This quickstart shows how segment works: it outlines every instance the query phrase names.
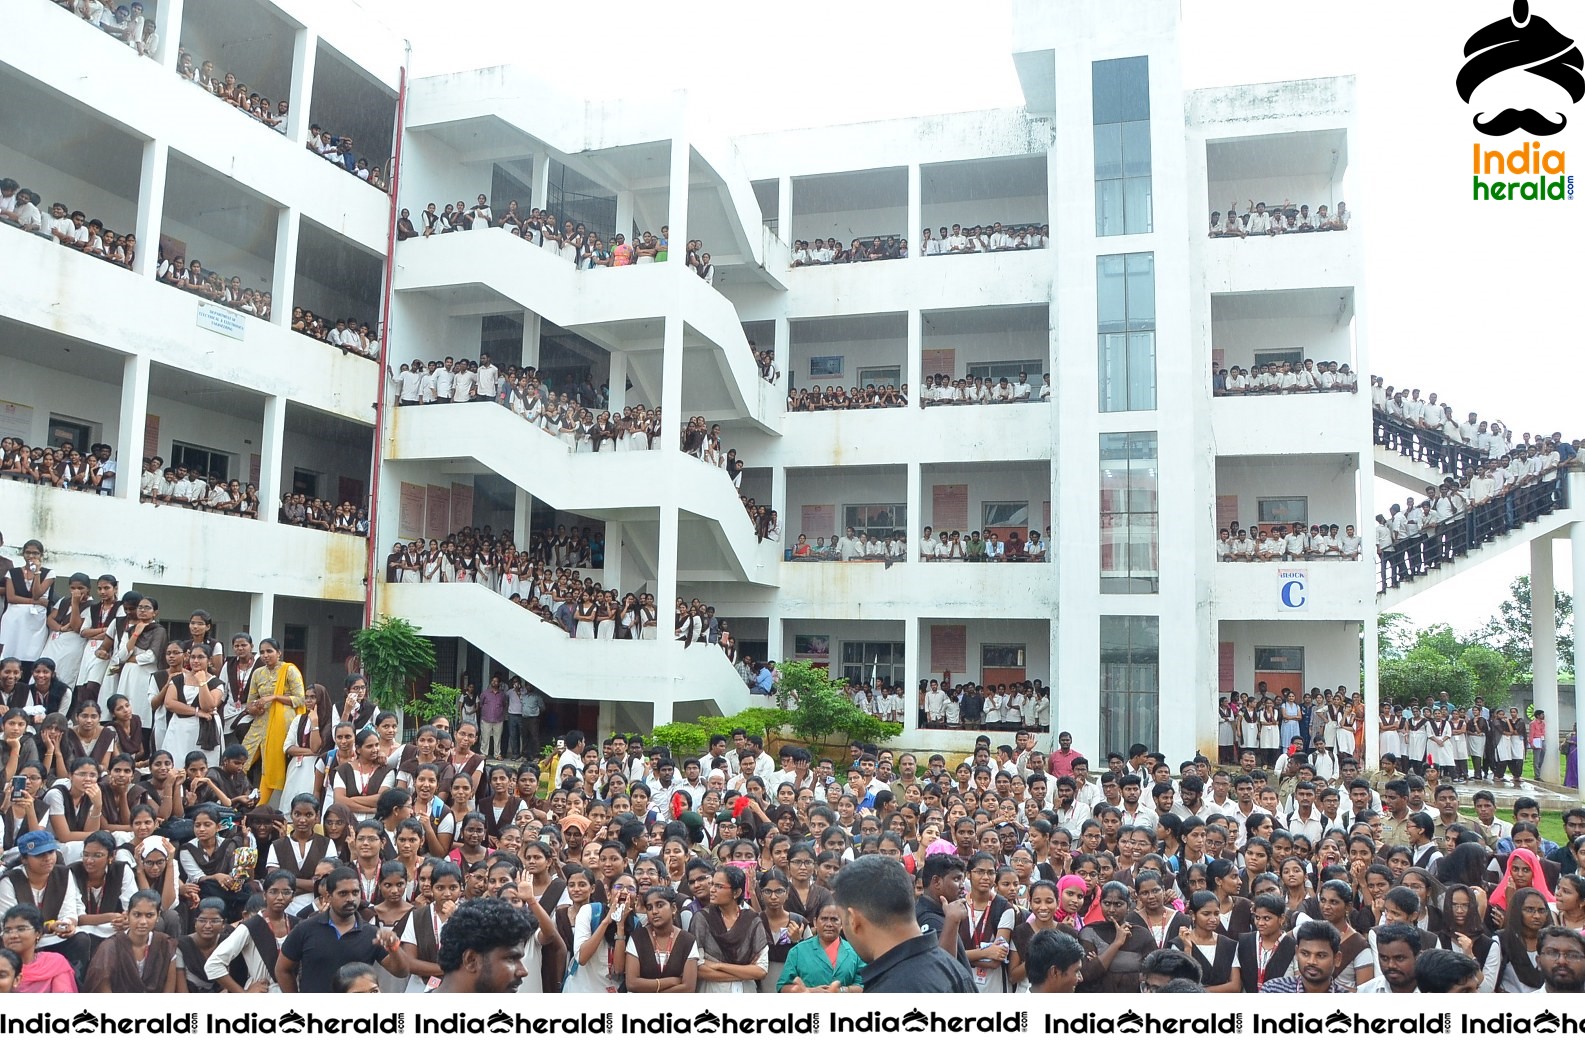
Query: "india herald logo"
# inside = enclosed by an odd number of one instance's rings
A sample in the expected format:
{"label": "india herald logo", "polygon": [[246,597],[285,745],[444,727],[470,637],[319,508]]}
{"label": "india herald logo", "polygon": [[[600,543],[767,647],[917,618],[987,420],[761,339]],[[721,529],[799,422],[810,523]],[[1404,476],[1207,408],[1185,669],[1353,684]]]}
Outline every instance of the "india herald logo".
{"label": "india herald logo", "polygon": [[[1511,17],[1491,23],[1476,31],[1463,47],[1466,60],[1457,77],[1456,86],[1461,99],[1468,104],[1477,88],[1497,75],[1517,68],[1562,88],[1575,104],[1585,98],[1585,58],[1573,41],[1545,19],[1531,13],[1528,0],[1514,0]],[[1484,135],[1498,137],[1520,130],[1537,137],[1559,134],[1567,125],[1567,115],[1557,111],[1553,120],[1535,108],[1505,108],[1491,115],[1477,111],[1472,123]]]}

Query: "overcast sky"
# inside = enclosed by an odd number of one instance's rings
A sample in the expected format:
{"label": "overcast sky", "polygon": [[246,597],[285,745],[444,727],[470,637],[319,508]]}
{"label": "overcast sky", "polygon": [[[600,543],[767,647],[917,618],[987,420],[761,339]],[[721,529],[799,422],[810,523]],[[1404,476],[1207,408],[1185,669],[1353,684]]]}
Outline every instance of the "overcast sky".
{"label": "overcast sky", "polygon": [[[1368,237],[1363,317],[1369,369],[1395,384],[1434,390],[1458,412],[1504,419],[1514,430],[1585,435],[1585,409],[1579,407],[1582,298],[1573,250],[1585,232],[1585,201],[1539,203],[1471,202],[1471,112],[1453,88],[1465,40],[1477,27],[1507,16],[1510,5],[1492,0],[1451,0],[1434,6],[1353,1],[1273,5],[1242,0],[1184,0],[1183,61],[1185,88],[1355,73],[1359,77],[1360,143],[1351,146],[1346,198],[1360,234]],[[690,87],[722,128],[735,133],[1022,104],[1010,54],[1011,0],[984,0],[969,6],[937,0],[801,0],[797,5],[601,0],[583,32],[546,29],[526,17],[514,32],[508,8],[475,0],[452,0],[441,19],[431,0],[384,0],[380,16],[413,42],[412,74],[420,76],[531,58],[540,75],[575,94],[619,96]],[[1528,557],[1515,553],[1475,569],[1401,608],[1419,620],[1475,627],[1504,596],[1509,578],[1528,571]],[[1585,38],[1585,4],[1537,0],[1532,10],[1570,37]],[[1585,174],[1585,105],[1547,147],[1578,152],[1578,175]],[[1517,72],[1496,78],[1481,92],[1526,88],[1536,79]],[[1571,580],[1567,544],[1559,544],[1557,574],[1565,589]],[[1399,494],[1380,488],[1380,508],[1362,508],[1361,525]],[[1545,106],[1531,93],[1500,104]],[[1118,18],[1127,18],[1129,0],[1118,0]]]}

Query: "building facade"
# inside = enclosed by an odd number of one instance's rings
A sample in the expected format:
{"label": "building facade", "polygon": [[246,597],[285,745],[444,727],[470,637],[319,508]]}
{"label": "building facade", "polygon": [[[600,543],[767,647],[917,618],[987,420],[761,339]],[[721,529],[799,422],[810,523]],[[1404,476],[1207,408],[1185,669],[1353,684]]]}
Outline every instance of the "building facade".
{"label": "building facade", "polygon": [[[441,643],[440,678],[520,674],[556,700],[559,724],[609,732],[757,703],[719,649],[673,642],[667,618],[679,598],[713,605],[743,649],[760,659],[811,659],[854,680],[901,686],[905,744],[966,751],[980,731],[921,711],[919,683],[945,679],[1050,690],[1049,725],[1106,751],[1138,741],[1180,756],[1214,753],[1219,692],[1361,682],[1361,638],[1375,635],[1376,600],[1368,540],[1363,558],[1255,564],[1219,563],[1217,529],[1325,522],[1367,533],[1371,464],[1369,396],[1216,397],[1218,369],[1330,361],[1366,376],[1359,230],[1207,237],[1209,214],[1346,201],[1350,147],[1356,138],[1350,78],[1184,92],[1179,68],[1178,3],[1131,4],[1128,20],[1097,2],[1015,4],[1013,51],[1026,104],[1015,109],[728,137],[684,94],[589,102],[513,66],[419,79],[402,88],[403,52],[335,5],[259,1],[223,21],[217,0],[163,0],[163,45],[151,58],[45,2],[21,4],[29,31],[0,44],[8,94],[27,103],[0,116],[0,170],[137,231],[140,252],[130,271],[2,229],[14,294],[0,300],[6,434],[45,445],[65,434],[111,445],[124,468],[144,454],[255,482],[264,498],[263,521],[140,502],[135,472],[123,470],[115,499],[9,484],[0,523],[11,544],[38,532],[58,565],[121,579],[213,612],[223,629],[283,634],[328,684],[365,613],[406,616]],[[580,571],[619,594],[651,592],[660,611],[657,640],[575,639],[496,589],[385,582],[384,560],[396,544],[445,539],[466,526],[519,540],[566,528],[604,541],[599,567]],[[403,365],[489,356],[501,370],[534,368],[555,390],[608,390],[606,411],[660,407],[664,421],[653,449],[577,452],[498,402],[398,405]],[[380,144],[397,203],[421,230],[428,203],[470,209],[483,194],[494,222],[451,234],[405,240],[392,251],[392,198],[305,150],[310,125]],[[608,243],[666,234],[669,257],[654,264],[585,268],[501,224],[512,205],[579,224]],[[237,313],[164,285],[155,273],[161,244],[274,293],[272,319]],[[284,130],[229,112],[178,77],[180,49],[290,98]],[[283,492],[371,505],[373,560],[360,538],[278,524],[274,512]],[[380,325],[385,364],[344,353],[292,331],[291,307]],[[921,534],[1027,540],[1037,531],[1044,556],[1001,562],[921,557]],[[794,557],[799,538],[845,536],[849,527],[907,548],[871,560]],[[791,411],[789,392],[857,387],[906,393],[906,406]],[[927,376],[1028,384],[1028,395],[988,403],[926,403]],[[746,468],[737,480],[679,449],[684,423],[700,415]],[[98,59],[84,72],[33,56],[16,41],[80,35]],[[955,232],[986,226],[1003,250],[950,251]],[[823,266],[818,241],[889,257]],[[761,538],[741,501],[772,508],[777,538]],[[711,256],[712,282],[675,248],[697,239]],[[1374,695],[1374,646],[1365,646],[1364,691]]]}

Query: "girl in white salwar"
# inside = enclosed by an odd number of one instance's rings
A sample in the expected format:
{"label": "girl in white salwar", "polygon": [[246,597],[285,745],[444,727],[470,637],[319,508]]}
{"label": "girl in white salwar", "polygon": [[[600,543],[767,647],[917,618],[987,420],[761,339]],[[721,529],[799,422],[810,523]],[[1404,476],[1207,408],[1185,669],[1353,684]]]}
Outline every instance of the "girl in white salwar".
{"label": "girl in white salwar", "polygon": [[[151,733],[153,724],[150,679],[159,668],[165,650],[166,630],[155,621],[159,603],[154,597],[138,595],[134,610],[135,619],[118,641],[109,671],[116,679],[115,691],[128,697],[133,706],[133,713]],[[128,599],[132,598],[137,592],[129,592]]]}
{"label": "girl in white salwar", "polygon": [[80,633],[89,603],[89,579],[85,574],[76,573],[70,579],[68,596],[62,599],[49,614],[46,621],[50,633],[41,655],[54,661],[57,679],[69,685],[75,685],[80,672],[87,642]]}
{"label": "girl in white salwar", "polygon": [[51,602],[53,582],[50,569],[41,565],[45,549],[39,540],[29,540],[22,548],[23,565],[12,568],[5,576],[5,615],[0,621],[0,655],[22,661],[24,674],[31,670],[29,665],[41,656],[48,637],[47,614]]}
{"label": "girl in white salwar", "polygon": [[286,777],[282,793],[282,799],[294,799],[301,794],[317,794],[318,771],[316,767],[321,745],[321,728],[325,723],[326,712],[330,711],[330,698],[324,686],[316,683],[307,690],[307,705],[294,716],[288,726],[285,741]]}
{"label": "girl in white salwar", "polygon": [[193,751],[202,752],[211,767],[218,767],[223,739],[223,732],[218,711],[224,698],[224,684],[210,669],[208,654],[204,648],[189,647],[186,652],[185,666],[181,674],[172,677],[164,689],[161,706],[168,718],[161,747],[184,760]]}

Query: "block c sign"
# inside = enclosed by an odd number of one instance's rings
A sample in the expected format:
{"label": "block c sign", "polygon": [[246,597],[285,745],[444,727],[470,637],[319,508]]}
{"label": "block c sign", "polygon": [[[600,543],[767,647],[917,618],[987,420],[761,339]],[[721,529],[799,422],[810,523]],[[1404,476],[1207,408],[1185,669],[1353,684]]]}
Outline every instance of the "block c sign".
{"label": "block c sign", "polygon": [[1302,568],[1279,568],[1277,574],[1279,608],[1283,611],[1299,611],[1307,605],[1308,571]]}

